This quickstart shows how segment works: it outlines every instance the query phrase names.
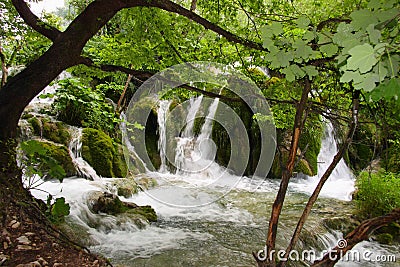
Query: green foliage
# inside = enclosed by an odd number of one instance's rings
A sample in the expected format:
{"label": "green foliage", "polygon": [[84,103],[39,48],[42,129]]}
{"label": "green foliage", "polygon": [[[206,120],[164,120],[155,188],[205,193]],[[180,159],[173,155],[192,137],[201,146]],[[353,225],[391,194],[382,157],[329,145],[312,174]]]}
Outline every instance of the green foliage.
{"label": "green foliage", "polygon": [[89,127],[103,130],[110,133],[113,133],[115,128],[115,123],[119,121],[115,114],[111,105],[106,102],[104,93],[98,89],[93,89],[83,82],[82,80],[74,78],[69,78],[58,82],[59,87],[56,92],[56,97],[53,106],[54,109],[57,114],[57,118],[71,125],[83,127]]}
{"label": "green foliage", "polygon": [[67,173],[71,173],[74,168],[70,157],[66,148],[62,146],[57,146],[49,143],[33,140],[21,142],[21,148],[25,156],[23,160],[23,163],[25,174],[28,180],[29,187],[34,185],[34,176],[37,175],[41,177],[46,177],[55,178],[61,181],[66,177]]}
{"label": "green foliage", "polygon": [[355,197],[358,211],[362,217],[370,218],[383,215],[391,211],[395,208],[400,208],[400,177],[398,174],[390,173],[374,173],[362,172],[357,179],[356,185],[358,190]]}
{"label": "green foliage", "polygon": [[[393,1],[385,3],[377,0],[370,3],[367,7],[353,10],[349,15],[350,23],[342,22],[335,26],[321,27],[317,24],[313,24],[307,16],[299,16],[294,22],[273,22],[264,26],[261,31],[261,37],[263,41],[263,46],[270,51],[265,57],[271,68],[276,69],[283,73],[288,81],[293,81],[301,79],[306,75],[311,79],[319,74],[319,69],[309,63],[313,60],[328,59],[335,57],[336,68],[340,69],[341,74],[340,81],[344,83],[352,83],[355,89],[361,89],[367,92],[373,91],[377,85],[382,84],[379,92],[387,97],[395,95],[393,88],[398,81],[392,79],[398,76],[399,55],[398,40],[398,33],[400,28],[398,18],[400,11],[399,3]],[[374,98],[379,98],[376,94]]]}
{"label": "green foliage", "polygon": [[70,206],[69,204],[65,202],[65,198],[64,197],[53,199],[52,195],[48,195],[46,203],[47,208],[45,212],[46,216],[50,219],[49,220],[56,224],[64,222],[65,218],[66,215],[67,217],[70,213]]}

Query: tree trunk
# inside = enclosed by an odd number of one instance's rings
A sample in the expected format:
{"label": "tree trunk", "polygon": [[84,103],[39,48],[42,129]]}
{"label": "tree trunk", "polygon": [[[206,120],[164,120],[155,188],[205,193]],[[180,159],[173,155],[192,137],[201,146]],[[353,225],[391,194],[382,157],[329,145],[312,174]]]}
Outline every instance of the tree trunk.
{"label": "tree trunk", "polygon": [[311,89],[311,82],[306,78],[301,98],[297,106],[296,111],[295,120],[293,128],[292,138],[289,156],[286,166],[283,170],[279,191],[273,204],[271,216],[269,222],[269,226],[266,244],[266,260],[262,261],[255,257],[259,267],[276,267],[276,257],[275,253],[270,253],[275,250],[275,246],[278,224],[279,218],[281,213],[287,190],[289,181],[292,175],[296,159],[296,155],[298,147],[300,135],[305,122],[304,112],[307,105],[308,95]]}
{"label": "tree trunk", "polygon": [[[347,150],[353,139],[354,134],[357,126],[358,121],[358,117],[359,101],[360,91],[356,90],[353,95],[352,122],[345,141],[337,153],[334,157],[332,162],[321,178],[313,193],[310,197],[299,220],[289,245],[286,250],[286,254],[284,258],[288,258],[288,256],[297,242],[299,238],[302,229],[309,215],[314,204],[318,198],[319,194],[323,187],[323,186],[328,179],[335,168]],[[288,261],[281,261],[279,264],[280,267],[284,267]]]}

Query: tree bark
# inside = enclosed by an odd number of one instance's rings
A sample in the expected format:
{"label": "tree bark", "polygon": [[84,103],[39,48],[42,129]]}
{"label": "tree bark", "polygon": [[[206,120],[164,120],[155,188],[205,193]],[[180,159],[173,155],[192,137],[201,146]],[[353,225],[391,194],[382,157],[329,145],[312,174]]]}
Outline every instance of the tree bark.
{"label": "tree bark", "polygon": [[[344,154],[347,150],[353,139],[354,134],[357,126],[358,121],[358,117],[359,101],[360,91],[354,91],[353,97],[352,118],[353,118],[347,137],[345,141],[333,159],[332,162],[321,178],[315,189],[309,199],[299,220],[291,240],[289,245],[286,250],[286,253],[284,258],[288,258],[290,252],[296,244],[299,238],[302,229],[310,213],[313,206],[318,198],[320,192],[323,186],[328,179],[338,163],[342,158]],[[287,261],[281,261],[279,264],[280,267],[284,267]]]}
{"label": "tree bark", "polygon": [[259,267],[276,267],[276,257],[275,253],[271,253],[275,248],[276,238],[279,219],[281,213],[287,190],[289,181],[292,175],[296,159],[296,155],[298,147],[300,135],[305,122],[304,112],[307,106],[308,95],[311,90],[311,84],[308,78],[306,78],[301,98],[296,109],[295,121],[294,123],[292,137],[288,160],[282,173],[282,177],[278,193],[272,207],[272,213],[269,222],[269,226],[266,244],[267,251],[266,249],[267,256],[265,261],[262,261],[255,256],[256,260]]}

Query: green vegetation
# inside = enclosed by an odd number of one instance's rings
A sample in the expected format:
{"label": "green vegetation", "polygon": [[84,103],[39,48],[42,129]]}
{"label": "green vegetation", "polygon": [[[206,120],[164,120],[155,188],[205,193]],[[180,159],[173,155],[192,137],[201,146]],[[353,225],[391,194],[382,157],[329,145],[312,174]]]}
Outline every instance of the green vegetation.
{"label": "green vegetation", "polygon": [[46,202],[47,209],[46,209],[45,213],[49,220],[57,224],[64,222],[65,218],[65,216],[69,215],[70,211],[70,206],[69,204],[65,202],[65,198],[64,197],[53,199],[54,198],[50,195],[49,195]]}
{"label": "green vegetation", "polygon": [[66,147],[64,146],[44,141],[31,140],[21,143],[21,148],[24,153],[25,157],[26,157],[24,161],[25,167],[25,173],[28,178],[33,176],[36,174],[42,177],[55,178],[61,181],[67,176],[75,175],[75,168],[72,162],[72,160]]}
{"label": "green vegetation", "polygon": [[357,208],[360,215],[365,218],[370,218],[383,215],[390,212],[395,208],[400,207],[400,175],[392,173],[375,173],[361,172],[357,180],[357,190],[355,198],[357,204]]}
{"label": "green vegetation", "polygon": [[[115,125],[119,120],[113,111],[113,107],[105,101],[105,93],[99,89],[92,88],[81,79],[73,78],[69,78],[58,82],[59,87],[55,93],[54,111],[58,119],[67,123],[75,126],[97,128],[112,134],[115,129]],[[98,87],[104,89],[103,85]]]}

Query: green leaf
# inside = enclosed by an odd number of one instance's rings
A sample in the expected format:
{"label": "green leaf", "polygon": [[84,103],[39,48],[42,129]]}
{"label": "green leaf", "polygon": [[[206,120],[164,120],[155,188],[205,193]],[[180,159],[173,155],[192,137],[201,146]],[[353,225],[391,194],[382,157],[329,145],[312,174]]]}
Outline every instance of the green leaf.
{"label": "green leaf", "polygon": [[312,40],[316,37],[315,33],[312,31],[306,31],[308,32],[304,32],[306,33],[304,34],[302,39],[306,41],[306,42],[310,42]]}
{"label": "green leaf", "polygon": [[379,9],[382,5],[380,0],[372,0],[368,3],[367,7],[370,9],[375,9],[375,10]]}
{"label": "green leaf", "polygon": [[345,71],[341,78],[340,77],[340,82],[345,83],[350,83],[348,82],[354,81],[355,83],[359,83],[363,80],[362,75],[358,72],[360,71]]}
{"label": "green leaf", "polygon": [[290,68],[286,68],[280,71],[284,74],[285,74],[286,81],[287,79],[290,82],[295,81],[296,77],[292,70]]}
{"label": "green leaf", "polygon": [[357,70],[357,69],[362,73],[368,72],[378,61],[376,57],[375,56],[375,51],[373,47],[369,44],[362,44],[364,45],[360,45],[356,46],[349,50],[349,54],[351,55],[347,62],[347,68],[350,70]]}
{"label": "green leaf", "polygon": [[381,43],[377,44],[374,48],[375,52],[379,55],[381,55],[385,52],[386,46],[389,44],[385,43]]}
{"label": "green leaf", "polygon": [[337,32],[334,34],[332,38],[333,42],[341,46],[342,46],[343,42],[353,35],[352,33],[354,30],[354,28],[349,24],[343,22],[339,24],[337,28]]}
{"label": "green leaf", "polygon": [[298,39],[299,40],[296,40],[293,46],[296,50],[295,51],[295,57],[298,58],[303,58],[304,60],[308,60],[313,53],[313,51],[310,46],[308,46],[306,42],[302,40]]}
{"label": "green leaf", "polygon": [[36,153],[39,155],[46,155],[47,150],[38,142],[33,140],[29,140],[21,143],[21,149],[28,155],[33,155]]}
{"label": "green leaf", "polygon": [[370,10],[366,9],[360,9],[362,10],[357,10],[352,12],[350,15],[352,19],[351,25],[353,26],[355,30],[365,29],[371,24],[376,24],[378,23],[378,19]]}
{"label": "green leaf", "polygon": [[271,27],[270,25],[270,29],[274,35],[278,35],[282,33],[283,33],[283,27],[281,23],[277,22],[272,22]]}
{"label": "green leaf", "polygon": [[300,16],[296,21],[298,27],[302,29],[307,29],[310,23],[310,20],[305,16]]}
{"label": "green leaf", "polygon": [[291,60],[292,61],[293,60],[293,56],[292,53],[283,51],[284,50],[279,50],[275,55],[273,54],[268,54],[265,58],[266,60],[270,62],[270,67],[274,69],[278,68],[285,67],[289,66]]}
{"label": "green leaf", "polygon": [[370,93],[370,97],[373,101],[377,101],[383,98],[387,100],[389,100],[394,97],[397,101],[399,99],[400,93],[400,78],[394,78],[385,83],[382,83],[378,86]]}
{"label": "green leaf", "polygon": [[318,72],[315,66],[306,66],[302,67],[302,68],[308,76],[311,81],[313,76],[314,77],[318,75]]}
{"label": "green leaf", "polygon": [[294,81],[297,78],[302,78],[304,77],[306,73],[297,65],[295,64],[293,64],[289,66],[281,71],[281,72],[285,74],[286,79],[290,82]]}
{"label": "green leaf", "polygon": [[376,30],[374,24],[370,24],[367,28],[367,32],[369,36],[370,42],[373,44],[378,44],[381,37],[381,32],[378,30]]}
{"label": "green leaf", "polygon": [[334,55],[338,52],[338,46],[334,44],[326,44],[328,45],[324,45],[320,47],[320,51],[325,54],[326,54],[327,57],[330,57]]}
{"label": "green leaf", "polygon": [[379,62],[374,68],[374,73],[376,73],[377,74],[379,78],[379,82],[382,82],[388,74],[388,71],[384,65],[384,63],[383,62]]}
{"label": "green leaf", "polygon": [[367,92],[369,92],[373,90],[376,86],[376,82],[380,81],[379,80],[379,78],[376,74],[372,73],[367,73],[363,75],[362,76],[362,81],[358,83],[354,83],[354,88],[357,89],[361,89]]}
{"label": "green leaf", "polygon": [[68,203],[65,203],[65,198],[63,197],[60,198],[57,198],[55,202],[51,207],[51,215],[54,221],[55,219],[56,223],[58,221],[63,221],[64,217],[70,214],[70,207]]}

